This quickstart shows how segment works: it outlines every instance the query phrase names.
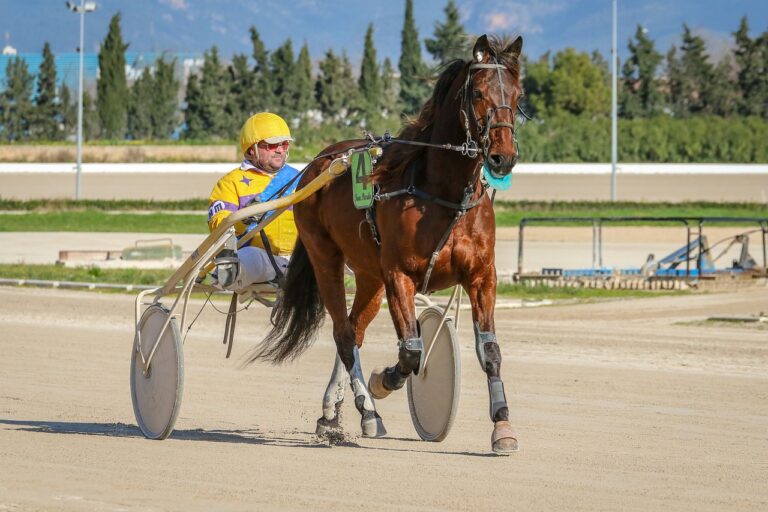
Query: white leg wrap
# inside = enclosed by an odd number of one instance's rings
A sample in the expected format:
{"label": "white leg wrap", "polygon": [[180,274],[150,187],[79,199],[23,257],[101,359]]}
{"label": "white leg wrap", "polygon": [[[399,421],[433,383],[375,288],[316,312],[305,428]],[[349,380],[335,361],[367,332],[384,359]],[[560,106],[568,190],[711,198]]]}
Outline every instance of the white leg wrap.
{"label": "white leg wrap", "polygon": [[336,415],[336,404],[344,400],[345,389],[349,382],[349,376],[338,354],[335,359],[335,363],[332,374],[323,398],[323,415],[326,420],[333,420]]}
{"label": "white leg wrap", "polygon": [[365,410],[375,411],[375,407],[372,399],[368,391],[366,382],[362,372],[360,361],[359,349],[355,346],[353,350],[354,358],[354,363],[352,369],[348,372],[351,380],[351,386],[356,399],[361,396],[365,398],[363,404]]}

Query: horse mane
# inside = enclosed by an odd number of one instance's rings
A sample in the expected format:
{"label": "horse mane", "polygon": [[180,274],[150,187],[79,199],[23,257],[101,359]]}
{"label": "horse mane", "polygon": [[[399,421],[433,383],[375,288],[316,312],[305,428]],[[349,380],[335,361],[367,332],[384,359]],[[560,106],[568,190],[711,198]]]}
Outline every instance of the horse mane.
{"label": "horse mane", "polygon": [[[436,80],[432,94],[416,117],[407,121],[396,137],[400,139],[423,142],[430,142],[436,114],[447,97],[448,93],[457,77],[468,67],[469,61],[461,59],[456,59],[445,64],[439,68],[440,72]],[[381,165],[376,167],[371,178],[372,183],[385,184],[393,180],[404,172],[412,162],[418,159],[426,152],[427,148],[422,146],[401,145],[395,144],[390,151],[391,156],[387,165]],[[515,83],[519,83],[520,73],[520,65],[519,56],[512,53],[513,38],[509,36],[498,36],[492,35],[487,37],[490,49],[498,61],[510,70],[513,75]]]}

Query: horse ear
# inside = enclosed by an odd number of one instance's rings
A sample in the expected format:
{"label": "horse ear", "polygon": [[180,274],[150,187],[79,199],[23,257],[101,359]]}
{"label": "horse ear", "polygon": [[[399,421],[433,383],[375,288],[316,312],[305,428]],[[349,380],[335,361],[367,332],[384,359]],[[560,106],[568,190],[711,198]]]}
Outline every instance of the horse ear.
{"label": "horse ear", "polygon": [[481,35],[477,40],[473,48],[472,54],[475,61],[479,62],[483,60],[486,56],[490,48],[488,40],[487,35]]}
{"label": "horse ear", "polygon": [[523,45],[523,40],[522,36],[518,36],[515,40],[510,46],[510,53],[516,57],[519,57],[521,53]]}

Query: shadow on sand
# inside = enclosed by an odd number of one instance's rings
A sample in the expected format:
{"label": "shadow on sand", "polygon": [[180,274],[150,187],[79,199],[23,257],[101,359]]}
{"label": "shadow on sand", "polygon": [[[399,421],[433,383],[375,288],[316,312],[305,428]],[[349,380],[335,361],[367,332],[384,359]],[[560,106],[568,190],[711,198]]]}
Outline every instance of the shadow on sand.
{"label": "shadow on sand", "polygon": [[[380,441],[412,442],[415,448],[401,448],[389,446],[366,446],[358,444],[353,436],[339,435],[331,438],[325,437],[320,438],[311,432],[294,432],[292,437],[251,429],[226,430],[214,429],[191,429],[189,430],[174,430],[168,439],[174,440],[231,443],[308,448],[325,448],[342,447],[410,453],[416,452],[477,457],[496,457],[491,453],[422,450],[415,447],[419,445],[424,446],[423,441],[407,438],[384,438]],[[126,438],[145,438],[138,426],[121,423],[104,423],[21,420],[0,419],[0,425],[8,425],[22,431],[37,433],[87,435]],[[425,445],[434,446],[431,442]]]}

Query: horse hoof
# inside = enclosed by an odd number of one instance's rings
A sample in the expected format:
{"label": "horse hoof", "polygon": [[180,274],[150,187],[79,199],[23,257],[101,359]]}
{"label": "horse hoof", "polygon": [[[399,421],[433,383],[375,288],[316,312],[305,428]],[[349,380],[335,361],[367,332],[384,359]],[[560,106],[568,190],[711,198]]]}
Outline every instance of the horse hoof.
{"label": "horse hoof", "polygon": [[507,455],[519,451],[518,443],[515,432],[508,421],[496,421],[491,440],[493,452],[499,455]]}
{"label": "horse hoof", "polygon": [[382,418],[374,410],[372,413],[368,413],[362,418],[361,423],[362,433],[363,437],[372,438],[376,438],[386,436],[387,432],[383,424]]}
{"label": "horse hoof", "polygon": [[316,435],[320,436],[324,436],[330,434],[334,434],[341,433],[343,430],[340,423],[339,417],[337,414],[331,421],[322,416],[317,420],[316,431]]}
{"label": "horse hoof", "polygon": [[392,392],[385,387],[383,382],[384,378],[384,372],[386,371],[386,367],[376,367],[371,374],[368,383],[368,391],[374,399],[384,399]]}

